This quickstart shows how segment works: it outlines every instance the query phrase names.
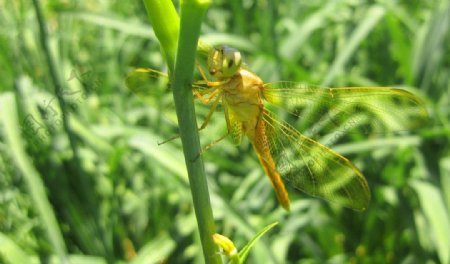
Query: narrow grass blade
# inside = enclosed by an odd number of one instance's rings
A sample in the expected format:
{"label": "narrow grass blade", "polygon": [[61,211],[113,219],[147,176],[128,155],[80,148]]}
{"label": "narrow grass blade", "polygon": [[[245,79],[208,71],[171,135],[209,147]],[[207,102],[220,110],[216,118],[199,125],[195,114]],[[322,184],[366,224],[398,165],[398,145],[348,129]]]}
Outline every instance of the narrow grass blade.
{"label": "narrow grass blade", "polygon": [[45,186],[38,172],[35,170],[29,157],[26,153],[24,147],[25,144],[20,137],[20,135],[17,109],[15,96],[9,92],[4,94],[0,98],[0,109],[1,117],[0,121],[3,122],[5,138],[10,148],[11,154],[17,167],[21,172],[28,187],[29,192],[33,202],[35,203],[35,208],[41,219],[42,225],[45,229],[46,233],[55,253],[59,256],[61,263],[67,263],[66,247],[53,210],[51,205],[49,202],[45,192]]}
{"label": "narrow grass blade", "polygon": [[251,239],[243,249],[239,252],[239,256],[241,263],[245,263],[245,261],[247,258],[250,252],[250,251],[258,240],[267,232],[279,223],[277,222],[275,222],[271,224],[262,229],[261,231],[256,234],[254,238]]}
{"label": "narrow grass blade", "polygon": [[372,30],[380,19],[384,16],[385,12],[384,8],[378,5],[375,5],[369,8],[364,19],[355,30],[351,36],[344,50],[340,51],[340,53],[331,66],[329,71],[325,79],[321,84],[321,86],[329,86],[333,80],[335,76],[339,73],[354,53],[357,48],[360,44]]}
{"label": "narrow grass blade", "polygon": [[291,58],[295,56],[295,55],[302,46],[304,42],[308,40],[312,33],[321,28],[325,25],[327,16],[336,9],[336,5],[337,5],[339,1],[329,1],[326,6],[325,6],[315,13],[309,16],[310,17],[299,26],[295,33],[290,35],[281,45],[279,52],[283,58]]}
{"label": "narrow grass blade", "polygon": [[16,244],[12,241],[9,237],[2,233],[0,233],[0,260],[2,259],[6,261],[6,263],[12,263],[10,264],[19,263],[30,263],[30,259],[26,253]]}
{"label": "narrow grass blade", "polygon": [[450,214],[450,156],[443,158],[440,161],[441,184],[443,190],[443,194],[445,198],[445,203],[447,206],[448,213]]}
{"label": "narrow grass blade", "polygon": [[136,257],[131,262],[131,264],[140,264],[157,263],[161,263],[165,257],[169,256],[176,247],[175,242],[167,234],[163,234],[148,243],[141,249]]}
{"label": "narrow grass blade", "polygon": [[440,192],[437,188],[428,183],[420,181],[413,181],[411,184],[416,191],[418,195],[422,209],[426,218],[431,234],[429,234],[430,238],[433,242],[441,263],[449,263],[450,259],[450,253],[449,249],[450,241],[450,221],[447,210]]}

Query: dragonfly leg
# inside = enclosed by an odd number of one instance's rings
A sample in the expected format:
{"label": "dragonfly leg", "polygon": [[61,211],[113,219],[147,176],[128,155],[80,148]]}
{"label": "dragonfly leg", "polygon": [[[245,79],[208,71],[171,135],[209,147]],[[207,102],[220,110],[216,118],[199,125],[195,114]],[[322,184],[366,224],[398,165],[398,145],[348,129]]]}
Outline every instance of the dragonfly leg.
{"label": "dragonfly leg", "polygon": [[215,91],[216,89],[217,91],[217,87],[212,87],[202,90],[197,88],[193,88],[193,91],[195,91],[195,94],[201,96],[205,96],[203,95],[209,94]]}
{"label": "dragonfly leg", "polygon": [[[197,160],[199,157],[201,155],[221,141],[225,138],[230,134],[230,129],[229,121],[227,116],[226,114],[227,128],[227,133],[204,147],[199,154],[195,157],[193,161]],[[211,117],[218,105],[221,97],[217,97],[212,106],[209,112],[202,125],[200,126],[199,131],[203,130],[208,124]]]}
{"label": "dragonfly leg", "polygon": [[180,135],[178,134],[174,136],[161,142],[157,142],[158,146],[162,145],[166,143],[176,139],[180,137]]}
{"label": "dragonfly leg", "polygon": [[[202,91],[194,88],[193,90],[194,96],[198,99],[204,104],[209,104],[209,102],[221,91],[216,87],[212,87]],[[203,97],[208,94],[210,94],[207,98]]]}
{"label": "dragonfly leg", "polygon": [[219,96],[218,95],[215,99],[215,100],[209,111],[209,112],[206,117],[202,124],[198,130],[200,131],[204,129],[208,124],[211,118],[211,117],[215,111],[220,102],[221,97]]}
{"label": "dragonfly leg", "polygon": [[202,149],[198,155],[192,160],[193,162],[197,160],[200,156],[201,155],[217,144],[224,139],[230,134],[229,130],[226,134],[215,140],[209,144],[202,148]]}
{"label": "dragonfly leg", "polygon": [[229,135],[229,132],[226,133],[226,134],[215,140],[209,144],[207,145],[203,148],[202,149],[200,155],[204,153],[211,148],[224,139]]}
{"label": "dragonfly leg", "polygon": [[204,71],[200,64],[197,62],[197,67],[202,77],[205,82],[209,82],[209,81],[206,76]]}
{"label": "dragonfly leg", "polygon": [[[209,112],[206,117],[202,124],[198,129],[199,132],[205,128],[206,128],[212,116],[220,102],[220,97],[216,97],[214,102],[209,111]],[[161,142],[158,142],[158,145],[161,145],[176,139],[180,137],[180,135],[179,134]]]}
{"label": "dragonfly leg", "polygon": [[193,82],[193,84],[198,85],[205,85],[211,87],[216,87],[224,84],[228,82],[228,80],[224,81],[207,81],[201,80],[197,80]]}

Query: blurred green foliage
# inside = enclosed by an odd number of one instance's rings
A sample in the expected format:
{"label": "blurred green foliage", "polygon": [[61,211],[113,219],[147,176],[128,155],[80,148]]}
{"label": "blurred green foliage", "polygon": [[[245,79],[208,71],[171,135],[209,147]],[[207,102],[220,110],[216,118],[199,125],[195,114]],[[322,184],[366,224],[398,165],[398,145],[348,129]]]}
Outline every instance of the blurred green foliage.
{"label": "blurred green foliage", "polygon": [[[62,97],[67,104],[66,114],[71,131],[61,125],[62,112],[59,106],[44,49],[40,46],[37,19],[31,1],[0,1],[0,154],[0,263],[60,263],[61,257],[73,263],[203,263],[180,144],[177,140],[158,146],[160,142],[178,133],[172,109],[172,95],[160,89],[144,100],[133,95],[124,85],[125,74],[134,67],[149,67],[164,71],[166,67],[157,41],[148,22],[142,1],[42,1],[48,36],[47,40],[59,77],[63,82]],[[232,0],[213,2],[203,26],[202,40],[211,44],[229,44],[244,52],[246,64],[266,81],[286,80],[333,86],[393,86],[412,90],[426,101],[430,114],[429,123],[413,131],[394,134],[346,137],[347,141],[334,141],[333,149],[351,159],[365,174],[372,192],[372,202],[365,212],[359,213],[309,197],[290,188],[292,207],[289,215],[278,205],[272,189],[248,144],[236,147],[226,140],[204,154],[218,232],[229,236],[239,249],[265,226],[278,220],[280,224],[257,242],[248,263],[450,263],[450,229],[450,2],[446,0],[404,1],[367,0],[303,1]],[[206,145],[225,132],[225,123],[219,110],[207,131],[200,133],[202,143]],[[70,132],[75,138],[78,163],[69,143]],[[197,110],[200,122],[209,109],[201,106]],[[329,130],[323,137],[332,136],[334,132]]]}

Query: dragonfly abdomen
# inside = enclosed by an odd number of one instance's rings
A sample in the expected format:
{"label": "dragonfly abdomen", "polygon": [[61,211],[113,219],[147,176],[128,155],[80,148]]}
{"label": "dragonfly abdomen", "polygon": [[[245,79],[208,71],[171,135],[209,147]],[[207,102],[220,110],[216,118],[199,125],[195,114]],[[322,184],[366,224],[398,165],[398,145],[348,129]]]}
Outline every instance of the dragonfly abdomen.
{"label": "dragonfly abdomen", "polygon": [[264,122],[258,122],[255,129],[255,137],[250,139],[256,152],[260,162],[266,174],[270,180],[276,192],[277,197],[281,205],[288,211],[290,210],[290,204],[287,191],[278,171],[277,171],[275,163],[270,152],[269,146],[267,140],[267,136],[265,133],[265,126]]}

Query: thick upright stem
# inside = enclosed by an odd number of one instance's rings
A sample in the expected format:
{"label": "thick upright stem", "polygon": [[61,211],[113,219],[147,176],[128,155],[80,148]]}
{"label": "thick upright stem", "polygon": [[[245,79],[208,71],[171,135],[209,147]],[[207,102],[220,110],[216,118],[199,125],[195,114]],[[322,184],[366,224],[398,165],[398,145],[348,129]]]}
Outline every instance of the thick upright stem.
{"label": "thick upright stem", "polygon": [[[178,26],[174,24],[173,20],[168,19],[168,17],[173,17],[173,7],[170,2],[170,9],[167,2],[165,5],[163,0],[144,0],[145,4],[153,25],[156,36],[160,39],[162,48],[168,61],[169,68],[173,73],[172,78],[172,86],[179,127],[179,131],[182,142],[186,165],[188,172],[194,208],[196,214],[203,251],[206,263],[221,263],[220,257],[217,253],[218,249],[212,240],[212,236],[215,232],[215,226],[210,201],[206,177],[202,157],[199,155],[201,150],[194,106],[194,101],[191,84],[195,63],[197,44],[200,32],[201,23],[210,1],[188,0],[181,1],[181,19],[177,48],[175,56],[173,48],[174,32],[178,30]],[[175,69],[170,68],[172,63],[170,59],[176,57],[175,64]],[[161,15],[169,12],[167,16]]]}
{"label": "thick upright stem", "polygon": [[199,156],[201,149],[198,135],[196,118],[191,87],[193,73],[195,65],[195,58],[201,22],[207,7],[207,3],[196,1],[185,1],[182,2],[181,11],[181,27],[174,74],[173,89],[174,98],[178,119],[180,134],[183,145],[183,149],[190,182],[192,197],[198,224],[203,251],[206,263],[221,263],[220,257],[216,254],[218,250],[212,240],[212,236],[215,232],[215,228],[208,190],[206,177],[202,158]]}

